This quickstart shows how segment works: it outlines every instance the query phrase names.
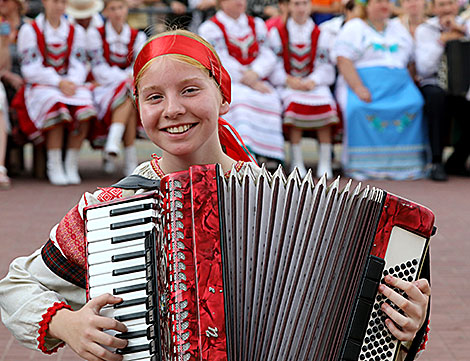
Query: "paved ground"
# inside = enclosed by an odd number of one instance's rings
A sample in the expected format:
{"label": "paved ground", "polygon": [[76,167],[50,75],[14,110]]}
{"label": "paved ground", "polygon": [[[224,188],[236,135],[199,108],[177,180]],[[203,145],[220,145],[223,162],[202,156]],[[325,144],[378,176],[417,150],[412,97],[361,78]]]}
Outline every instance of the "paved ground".
{"label": "paved ground", "polygon": [[[452,176],[448,183],[437,183],[426,180],[401,182],[384,181],[378,182],[366,182],[425,205],[432,209],[436,214],[438,233],[432,240],[431,252],[432,262],[432,331],[428,349],[419,360],[426,361],[470,361],[470,281],[468,277],[470,272],[470,180]],[[43,181],[34,180],[27,176],[14,179],[14,184],[12,190],[0,192],[0,244],[2,248],[0,255],[0,278],[6,274],[10,262],[14,257],[31,253],[47,239],[50,227],[54,224],[75,204],[82,192],[111,184],[118,179],[119,175],[113,177],[107,176],[101,171],[99,157],[95,154],[86,151],[81,165],[84,181],[80,186],[54,187]],[[48,357],[22,347],[10,335],[4,326],[0,323],[0,361],[47,360],[75,361],[79,359],[67,347],[52,357]],[[153,150],[147,145],[140,145],[139,156],[141,160],[147,159]],[[313,148],[308,143],[303,149],[309,153]]]}

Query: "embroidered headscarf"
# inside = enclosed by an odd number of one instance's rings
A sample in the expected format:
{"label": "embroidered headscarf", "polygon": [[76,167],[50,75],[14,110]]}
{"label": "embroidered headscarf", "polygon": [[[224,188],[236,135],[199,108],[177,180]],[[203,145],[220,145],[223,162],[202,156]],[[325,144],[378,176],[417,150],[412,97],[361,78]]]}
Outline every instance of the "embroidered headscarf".
{"label": "embroidered headscarf", "polygon": [[[208,43],[198,36],[188,31],[182,30],[176,30],[157,35],[149,40],[144,46],[138,55],[134,64],[134,74],[135,92],[136,98],[138,97],[137,88],[138,81],[145,70],[152,60],[164,55],[180,55],[194,60],[207,70],[218,85],[224,100],[231,103],[231,79],[227,71],[222,65],[218,56]],[[219,140],[226,154],[233,159],[239,161],[255,161],[253,157],[243,142],[240,136],[234,128],[226,121],[219,117]]]}

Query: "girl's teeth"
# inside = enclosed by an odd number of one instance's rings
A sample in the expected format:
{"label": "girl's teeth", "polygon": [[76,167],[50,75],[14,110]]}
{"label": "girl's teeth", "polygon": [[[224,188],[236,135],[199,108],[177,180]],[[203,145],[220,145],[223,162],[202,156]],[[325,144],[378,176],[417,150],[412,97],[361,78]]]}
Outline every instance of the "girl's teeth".
{"label": "girl's teeth", "polygon": [[184,126],[173,127],[167,128],[167,131],[172,134],[182,133],[188,130],[191,126],[189,125],[182,125]]}

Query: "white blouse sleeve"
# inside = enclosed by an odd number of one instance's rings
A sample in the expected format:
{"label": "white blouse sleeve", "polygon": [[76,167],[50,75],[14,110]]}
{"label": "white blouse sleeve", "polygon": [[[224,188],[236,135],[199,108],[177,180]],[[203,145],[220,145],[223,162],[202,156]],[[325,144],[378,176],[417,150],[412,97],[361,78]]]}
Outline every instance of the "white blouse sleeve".
{"label": "white blouse sleeve", "polygon": [[250,64],[250,68],[258,74],[261,79],[266,78],[271,74],[274,69],[276,65],[277,60],[276,56],[267,43],[267,30],[266,26],[264,22],[261,18],[255,18],[255,23],[256,35],[259,46],[259,51],[258,55],[254,61]]}
{"label": "white blouse sleeve", "polygon": [[432,27],[431,25],[425,23],[418,26],[415,35],[415,62],[418,75],[424,78],[437,74],[441,58],[444,52],[444,46],[439,42],[440,32]]}
{"label": "white blouse sleeve", "polygon": [[316,55],[314,65],[314,70],[308,77],[315,82],[316,85],[324,85],[329,86],[333,84],[335,80],[336,75],[335,68],[330,60],[328,47],[329,47],[328,41],[328,37],[322,30],[319,36]]}
{"label": "white blouse sleeve", "polygon": [[363,20],[359,19],[352,19],[345,24],[339,33],[336,39],[335,44],[333,48],[333,52],[332,56],[336,59],[340,56],[347,58],[354,62],[360,59],[364,52],[363,30],[364,28]]}
{"label": "white blouse sleeve", "polygon": [[114,83],[120,82],[128,78],[127,72],[116,66],[110,66],[105,59],[103,53],[103,45],[101,36],[97,29],[93,28],[88,31],[87,38],[88,47],[87,52],[91,62],[91,67],[94,78],[98,84],[103,85],[116,84]]}
{"label": "white blouse sleeve", "polygon": [[44,66],[43,63],[44,60],[37,44],[37,37],[32,25],[25,23],[20,29],[18,36],[18,53],[20,54],[21,64],[21,72],[26,82],[32,84],[40,84],[54,86],[58,86],[60,82],[63,78],[58,74],[54,68]]}
{"label": "white blouse sleeve", "polygon": [[[39,345],[38,339],[40,324],[42,318],[55,303],[65,302],[77,311],[86,301],[85,290],[59,277],[48,268],[41,257],[41,248],[29,256],[16,258],[10,265],[9,271],[6,277],[0,281],[0,308],[2,321],[20,343],[28,348],[37,349]],[[63,341],[46,337],[44,345],[49,350],[59,345]]]}
{"label": "white blouse sleeve", "polygon": [[72,49],[69,61],[69,66],[65,78],[73,82],[78,85],[82,85],[85,83],[88,72],[86,64],[87,59],[86,54],[86,34],[84,30],[81,26],[75,25],[74,40],[73,38]]}
{"label": "white blouse sleeve", "polygon": [[267,39],[267,43],[270,48],[276,56],[276,64],[269,78],[270,83],[276,86],[285,86],[287,75],[285,71],[284,62],[282,55],[282,42],[277,28],[273,26],[268,33]]}

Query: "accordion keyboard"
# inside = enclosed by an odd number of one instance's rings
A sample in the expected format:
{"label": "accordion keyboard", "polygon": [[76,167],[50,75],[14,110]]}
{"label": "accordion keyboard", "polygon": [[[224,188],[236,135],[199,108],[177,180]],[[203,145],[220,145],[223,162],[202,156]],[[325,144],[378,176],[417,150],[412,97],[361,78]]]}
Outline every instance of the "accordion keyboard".
{"label": "accordion keyboard", "polygon": [[150,360],[149,343],[147,336],[147,287],[145,253],[146,247],[146,239],[150,238],[155,226],[154,222],[155,218],[154,199],[148,198],[144,200],[88,209],[86,215],[88,279],[88,298],[92,299],[105,293],[109,293],[124,299],[120,304],[105,307],[101,311],[101,315],[117,319],[125,324],[129,330],[125,333],[120,333],[110,330],[105,332],[128,340],[128,346],[120,350],[112,350],[123,355],[123,360]]}

